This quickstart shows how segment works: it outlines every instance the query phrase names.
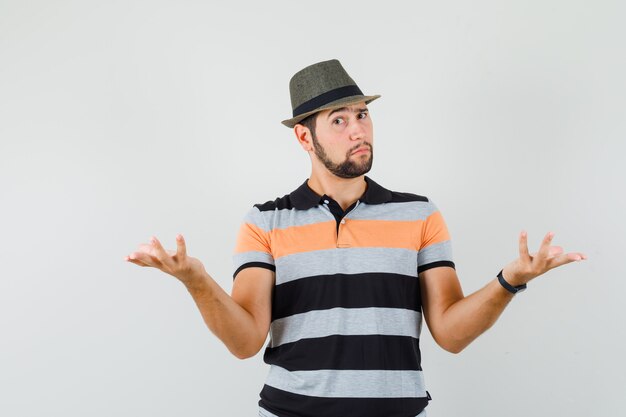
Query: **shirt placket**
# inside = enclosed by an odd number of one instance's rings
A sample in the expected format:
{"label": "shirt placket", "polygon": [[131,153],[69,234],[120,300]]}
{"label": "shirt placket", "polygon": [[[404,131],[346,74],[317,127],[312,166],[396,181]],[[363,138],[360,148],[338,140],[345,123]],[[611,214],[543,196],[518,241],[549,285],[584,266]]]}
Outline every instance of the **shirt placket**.
{"label": "shirt placket", "polygon": [[[355,211],[358,207],[361,201],[357,200],[354,207],[351,210],[344,214],[339,223],[338,227],[335,227],[336,235],[335,233],[336,247],[339,248],[345,248],[353,246],[350,239],[349,240],[350,235],[346,229],[347,229],[349,221],[349,215]],[[330,202],[328,199],[323,199],[323,206],[326,210],[325,211],[336,223],[336,218],[329,206]]]}

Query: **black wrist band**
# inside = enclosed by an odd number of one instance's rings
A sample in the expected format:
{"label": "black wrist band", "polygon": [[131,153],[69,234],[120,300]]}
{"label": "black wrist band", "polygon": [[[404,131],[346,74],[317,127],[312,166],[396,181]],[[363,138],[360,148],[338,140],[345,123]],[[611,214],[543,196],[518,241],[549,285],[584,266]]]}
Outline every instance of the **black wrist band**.
{"label": "black wrist band", "polygon": [[523,284],[518,286],[513,286],[507,282],[504,278],[502,274],[503,270],[502,270],[498,273],[497,277],[500,284],[507,290],[513,294],[515,294],[526,289],[527,285]]}

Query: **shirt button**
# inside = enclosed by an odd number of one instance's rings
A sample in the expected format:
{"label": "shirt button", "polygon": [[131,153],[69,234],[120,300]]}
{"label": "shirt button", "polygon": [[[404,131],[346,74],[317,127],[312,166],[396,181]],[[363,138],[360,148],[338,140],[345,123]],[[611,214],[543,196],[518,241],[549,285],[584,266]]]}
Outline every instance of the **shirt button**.
{"label": "shirt button", "polygon": [[345,220],[343,218],[341,221],[342,224],[345,224]]}
{"label": "shirt button", "polygon": [[329,200],[324,200],[325,205],[326,204],[329,204]]}

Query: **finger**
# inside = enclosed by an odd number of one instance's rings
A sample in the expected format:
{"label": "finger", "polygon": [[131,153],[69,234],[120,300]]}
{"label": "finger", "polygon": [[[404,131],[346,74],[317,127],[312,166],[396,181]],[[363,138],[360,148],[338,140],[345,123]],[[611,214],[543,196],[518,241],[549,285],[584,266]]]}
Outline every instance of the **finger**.
{"label": "finger", "polygon": [[186,249],[186,244],[182,234],[180,234],[176,236],[177,247],[177,251],[176,256],[181,260],[185,258],[187,250]]}
{"label": "finger", "polygon": [[519,241],[519,248],[520,258],[521,260],[526,262],[530,262],[531,260],[528,250],[527,241],[527,235],[526,231],[522,231],[520,234]]}
{"label": "finger", "polygon": [[133,263],[142,267],[147,267],[150,265],[147,265],[137,260],[129,260],[129,262]]}
{"label": "finger", "polygon": [[[563,248],[559,246],[550,246],[549,250],[549,254],[548,257],[551,258],[559,255],[564,252]],[[534,252],[530,254],[530,256],[531,258],[536,257],[538,253],[536,252]]]}
{"label": "finger", "polygon": [[552,232],[548,232],[544,238],[538,252],[538,256],[540,256],[544,258],[548,258],[549,256],[549,250],[550,244],[554,235],[554,233]]}
{"label": "finger", "polygon": [[139,251],[150,254],[155,254],[155,250],[152,244],[149,244],[143,243],[138,246]]}
{"label": "finger", "polygon": [[152,266],[150,260],[150,259],[146,254],[134,252],[124,258],[128,261],[136,264],[142,266]]}
{"label": "finger", "polygon": [[579,261],[586,260],[587,258],[587,256],[585,254],[577,252],[571,252],[573,253],[568,253],[567,256],[574,261]]}
{"label": "finger", "polygon": [[163,247],[160,242],[156,237],[157,236],[152,236],[150,241],[155,253],[155,255],[159,260],[164,261],[168,258],[164,248]]}
{"label": "finger", "polygon": [[549,251],[549,257],[555,257],[563,253],[564,253],[564,251],[562,247],[558,246],[550,246]]}
{"label": "finger", "polygon": [[556,268],[556,267],[564,265],[572,262],[579,261],[583,259],[583,254],[579,253],[569,253],[565,254],[561,254],[557,256],[550,261],[548,265],[548,269]]}

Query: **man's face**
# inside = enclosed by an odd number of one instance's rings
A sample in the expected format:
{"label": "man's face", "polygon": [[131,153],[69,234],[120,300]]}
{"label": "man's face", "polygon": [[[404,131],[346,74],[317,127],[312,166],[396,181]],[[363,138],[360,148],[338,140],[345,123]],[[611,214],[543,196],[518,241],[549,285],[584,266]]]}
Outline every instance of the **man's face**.
{"label": "man's face", "polygon": [[311,135],[315,154],[321,163],[333,174],[342,178],[354,178],[362,175],[370,171],[373,161],[373,127],[366,104],[364,102],[338,109],[321,111],[317,116],[315,134]]}

